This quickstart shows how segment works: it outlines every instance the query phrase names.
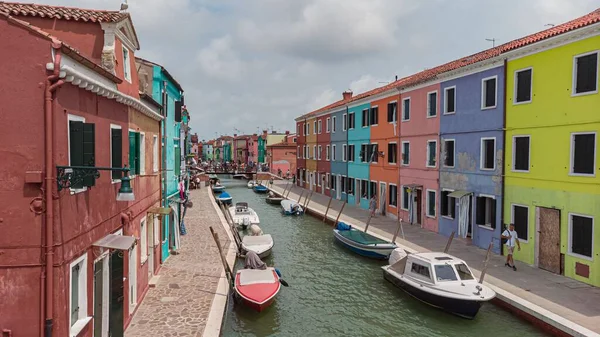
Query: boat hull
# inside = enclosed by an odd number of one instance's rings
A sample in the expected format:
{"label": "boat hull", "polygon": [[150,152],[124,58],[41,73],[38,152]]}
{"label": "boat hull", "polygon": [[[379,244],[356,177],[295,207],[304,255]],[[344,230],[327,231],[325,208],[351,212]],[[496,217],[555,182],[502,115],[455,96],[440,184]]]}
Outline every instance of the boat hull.
{"label": "boat hull", "polygon": [[385,279],[415,298],[429,305],[440,309],[452,314],[468,319],[474,319],[480,309],[483,302],[478,301],[454,299],[435,295],[428,292],[424,291],[405,282],[384,269],[383,271],[383,275]]}
{"label": "boat hull", "polygon": [[243,304],[256,311],[261,312],[268,308],[274,301],[281,287],[279,280],[279,278],[274,270],[270,267],[269,271],[273,272],[273,280],[276,282],[264,283],[260,283],[248,285],[241,285],[240,281],[241,279],[239,272],[236,274],[235,283],[235,292]]}
{"label": "boat hull", "polygon": [[230,205],[232,202],[232,197],[228,197],[230,198],[216,198],[218,201],[226,205]]}
{"label": "boat hull", "polygon": [[268,188],[264,187],[261,188],[256,186],[253,188],[254,192],[262,194],[266,193],[270,190]]}
{"label": "boat hull", "polygon": [[381,247],[377,247],[374,245],[366,245],[355,242],[344,237],[338,234],[337,230],[334,230],[334,237],[337,242],[346,248],[362,256],[375,259],[379,259],[384,260],[388,258],[391,253],[398,246],[392,245]]}
{"label": "boat hull", "polygon": [[285,200],[282,198],[271,198],[267,197],[266,200],[267,203],[272,204],[280,204],[282,200]]}
{"label": "boat hull", "polygon": [[219,193],[223,192],[225,188],[224,186],[216,187],[213,186],[212,189],[214,193]]}

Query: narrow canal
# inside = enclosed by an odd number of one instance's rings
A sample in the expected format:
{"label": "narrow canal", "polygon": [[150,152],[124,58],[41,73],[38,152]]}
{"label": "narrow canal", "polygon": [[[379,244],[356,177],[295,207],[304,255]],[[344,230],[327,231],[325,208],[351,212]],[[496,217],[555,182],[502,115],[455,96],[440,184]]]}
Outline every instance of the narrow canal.
{"label": "narrow canal", "polygon": [[[257,313],[231,300],[224,319],[222,336],[300,336],[304,337],[355,336],[505,336],[544,336],[538,329],[501,309],[490,304],[483,306],[475,320],[467,320],[450,315],[428,306],[414,299],[384,280],[380,267],[386,263],[363,258],[334,243],[331,227],[311,216],[293,217],[282,216],[279,205],[266,204],[264,195],[259,195],[246,187],[246,181],[221,179],[235,202],[245,201],[258,213],[263,231],[273,236],[275,245],[271,256],[264,259],[268,265],[277,267],[291,287],[283,287],[272,306],[262,313]],[[239,258],[235,269],[243,267],[243,261]]]}

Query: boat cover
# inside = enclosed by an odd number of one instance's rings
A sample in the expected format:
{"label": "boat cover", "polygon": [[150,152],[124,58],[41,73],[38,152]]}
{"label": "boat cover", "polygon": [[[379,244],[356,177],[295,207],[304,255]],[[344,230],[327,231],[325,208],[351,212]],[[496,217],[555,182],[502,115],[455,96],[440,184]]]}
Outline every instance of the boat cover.
{"label": "boat cover", "polygon": [[255,284],[276,283],[277,281],[273,273],[273,268],[266,268],[263,270],[257,270],[245,269],[239,272],[240,276],[239,282],[240,286],[243,286]]}
{"label": "boat cover", "polygon": [[[245,268],[248,269],[256,269],[263,270],[267,269],[267,267],[265,263],[260,259],[256,253],[252,251],[248,251],[246,254],[245,263]],[[240,279],[240,283],[243,284],[242,282],[243,274],[242,274]]]}
{"label": "boat cover", "polygon": [[252,236],[244,236],[242,240],[243,243],[248,246],[261,245],[267,245],[272,244],[273,240],[270,234],[264,234],[266,235]]}
{"label": "boat cover", "polygon": [[231,195],[226,192],[224,192],[218,196],[217,199],[224,199],[231,198]]}
{"label": "boat cover", "polygon": [[351,225],[349,225],[343,222],[339,222],[336,227],[339,231],[348,231],[352,229]]}
{"label": "boat cover", "polygon": [[382,240],[371,235],[358,230],[347,230],[337,232],[342,236],[350,240],[364,245],[385,244],[389,243],[388,241]]}

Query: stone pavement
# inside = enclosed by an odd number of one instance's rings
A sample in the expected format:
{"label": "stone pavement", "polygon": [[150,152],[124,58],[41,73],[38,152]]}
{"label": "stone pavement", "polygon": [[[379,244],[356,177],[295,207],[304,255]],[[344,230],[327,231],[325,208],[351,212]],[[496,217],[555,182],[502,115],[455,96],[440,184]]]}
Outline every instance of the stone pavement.
{"label": "stone pavement", "polygon": [[150,288],[143,301],[137,310],[130,324],[125,333],[125,337],[178,336],[202,336],[215,296],[228,296],[222,293],[217,293],[217,287],[220,280],[223,276],[223,268],[216,245],[209,230],[210,225],[218,234],[222,245],[226,251],[230,245],[229,237],[221,223],[221,219],[215,208],[208,187],[190,191],[193,207],[187,210],[185,221],[187,234],[181,237],[181,245],[178,255],[172,255],[165,262],[158,274],[159,280],[155,288]]}
{"label": "stone pavement", "polygon": [[[517,261],[517,273],[504,266],[505,258],[499,255],[491,254],[485,279],[486,283],[493,286],[501,300],[563,331],[576,336],[599,336],[600,330],[600,289],[566,277],[548,272]],[[448,238],[436,233],[405,223],[403,227],[405,240],[400,233],[396,243],[418,251],[444,251]],[[467,240],[454,237],[449,253],[466,261],[477,276],[480,272],[476,269],[482,269],[486,251],[470,244]],[[390,240],[399,226],[396,220],[383,216],[377,216],[371,220],[368,232]],[[339,220],[364,229],[368,217],[368,211],[346,204]],[[315,192],[312,196],[308,208],[318,214],[325,215],[329,197]],[[302,205],[310,192],[294,185],[287,197],[296,201],[303,192]],[[334,199],[327,214],[328,219],[334,221],[342,206],[342,201]],[[287,185],[287,181],[277,181],[271,188],[276,192],[281,193]]]}

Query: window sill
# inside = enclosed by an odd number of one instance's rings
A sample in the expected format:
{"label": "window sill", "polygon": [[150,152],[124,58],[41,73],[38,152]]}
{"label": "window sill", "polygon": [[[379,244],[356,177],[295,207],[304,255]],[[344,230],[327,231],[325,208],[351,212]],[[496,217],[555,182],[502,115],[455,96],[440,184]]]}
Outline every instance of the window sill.
{"label": "window sill", "polygon": [[575,93],[571,94],[571,97],[577,97],[591,95],[597,94],[599,92],[597,88],[595,91],[585,92],[579,93]]}
{"label": "window sill", "polygon": [[69,333],[70,337],[77,337],[92,319],[92,317],[90,316],[78,320],[73,326],[71,326]]}
{"label": "window sill", "polygon": [[529,101],[516,102],[518,101],[513,101],[513,105],[521,105],[528,104],[532,103],[532,100],[527,100]]}
{"label": "window sill", "polygon": [[441,217],[445,219],[451,220],[455,220],[456,219],[450,216],[442,215]]}
{"label": "window sill", "polygon": [[121,180],[119,179],[113,179],[111,182],[111,184],[116,184],[121,182]]}
{"label": "window sill", "polygon": [[425,117],[428,119],[434,118],[437,117],[437,113],[436,115],[429,116],[429,115]]}
{"label": "window sill", "polygon": [[403,211],[409,211],[408,208],[401,208],[403,207],[399,208]]}
{"label": "window sill", "polygon": [[444,112],[443,115],[452,115],[456,114],[455,110],[454,112]]}
{"label": "window sill", "polygon": [[479,228],[491,231],[493,231],[496,229],[491,227],[492,226],[484,225],[477,225]]}
{"label": "window sill", "polygon": [[432,165],[426,165],[426,168],[433,168],[434,169],[438,167],[436,165],[430,166]]}
{"label": "window sill", "polygon": [[397,206],[395,205],[390,205],[392,204],[388,205],[388,206],[393,208],[397,208]]}
{"label": "window sill", "polygon": [[515,169],[511,170],[511,172],[518,173],[528,173],[531,171],[527,170],[518,170]]}
{"label": "window sill", "polygon": [[[593,261],[593,257],[591,257],[586,256],[571,252],[570,250],[567,254],[571,256],[576,258],[581,259],[588,261]],[[593,256],[593,252],[592,255]]]}
{"label": "window sill", "polygon": [[483,171],[495,171],[495,168],[481,168],[480,166],[480,170]]}
{"label": "window sill", "polygon": [[435,216],[429,215],[426,214],[427,219],[428,218],[434,219],[437,217],[434,215]]}
{"label": "window sill", "polygon": [[577,173],[569,173],[569,176],[576,177],[585,177],[592,178],[596,176],[595,173],[591,174]]}
{"label": "window sill", "polygon": [[456,168],[454,167],[456,166],[448,166],[444,165],[443,168],[452,169]]}
{"label": "window sill", "polygon": [[87,191],[87,187],[83,187],[85,188],[76,189],[70,188],[70,194],[73,195],[81,193]]}
{"label": "window sill", "polygon": [[408,122],[411,120],[409,119],[405,119],[401,120],[401,122]]}
{"label": "window sill", "polygon": [[392,165],[396,166],[398,164],[394,162],[395,163],[392,163],[388,162],[388,165]]}
{"label": "window sill", "polygon": [[488,107],[486,107],[482,106],[481,109],[482,111],[494,109],[498,106],[496,105]]}

